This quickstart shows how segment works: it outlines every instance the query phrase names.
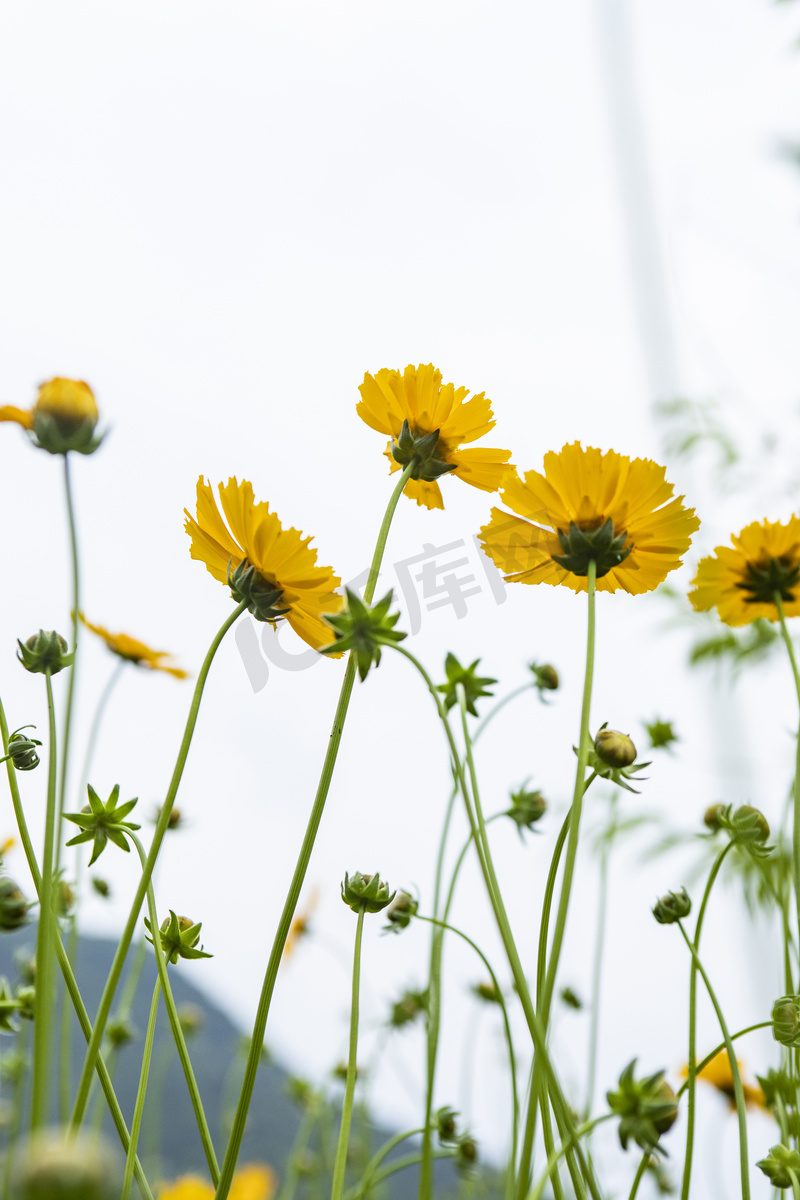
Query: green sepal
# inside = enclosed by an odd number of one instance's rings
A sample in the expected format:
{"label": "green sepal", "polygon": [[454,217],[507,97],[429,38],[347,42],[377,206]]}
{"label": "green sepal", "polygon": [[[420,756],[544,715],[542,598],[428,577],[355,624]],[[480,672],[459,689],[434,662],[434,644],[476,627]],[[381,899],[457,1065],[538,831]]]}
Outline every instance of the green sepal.
{"label": "green sepal", "polygon": [[664,1070],[637,1081],[634,1074],[637,1059],[633,1059],[623,1071],[619,1079],[617,1091],[608,1091],[607,1098],[610,1109],[621,1118],[618,1133],[622,1148],[627,1149],[629,1139],[633,1138],[642,1150],[651,1153],[657,1149],[660,1136],[668,1131],[676,1119],[678,1110],[675,1093],[664,1079]]}
{"label": "green sepal", "polygon": [[477,676],[476,669],[481,660],[476,658],[467,668],[462,665],[454,654],[448,652],[445,661],[445,673],[448,680],[443,684],[437,686],[436,690],[444,695],[445,711],[448,711],[458,703],[457,686],[462,684],[465,694],[467,711],[474,716],[478,715],[474,702],[483,697],[490,697],[494,694],[486,689],[498,681],[494,678]]}
{"label": "green sepal", "polygon": [[[204,951],[197,945],[203,923],[192,923],[189,918],[178,916],[173,910],[169,910],[169,918],[165,918],[160,927],[160,941],[167,963],[176,963],[179,958],[194,960],[213,957]],[[148,931],[145,938],[154,945],[152,926],[148,918],[144,918],[144,923]]]}
{"label": "green sepal", "polygon": [[26,771],[31,770],[38,766],[40,761],[36,748],[42,745],[41,741],[23,734],[22,730],[37,727],[31,724],[20,727],[9,735],[7,744],[8,752],[4,757],[0,757],[0,763],[10,760],[17,771]]}
{"label": "green sepal", "polygon": [[792,1187],[792,1177],[790,1172],[800,1179],[800,1154],[797,1150],[778,1144],[771,1148],[768,1156],[764,1159],[757,1161],[756,1165],[767,1177],[775,1188],[786,1189]]}
{"label": "green sepal", "polygon": [[19,1026],[15,1020],[20,1008],[20,1004],[13,994],[6,977],[0,977],[0,1032],[13,1034],[18,1032]]}
{"label": "green sepal", "polygon": [[784,603],[795,602],[794,590],[800,582],[800,562],[793,553],[777,557],[770,557],[766,564],[762,565],[746,562],[746,579],[733,585],[738,589],[746,591],[745,603],[768,603],[774,605],[776,591]]}
{"label": "green sepal", "polygon": [[391,442],[391,452],[395,462],[404,467],[416,459],[416,465],[411,473],[411,479],[433,482],[443,475],[456,469],[456,464],[447,463],[437,455],[439,429],[427,434],[412,433],[407,420],[404,420],[399,437]]}
{"label": "green sepal", "polygon": [[594,561],[596,565],[596,578],[601,578],[625,560],[631,552],[633,546],[625,547],[627,530],[615,536],[612,519],[608,518],[605,523],[592,530],[581,529],[577,524],[571,521],[567,535],[560,528],[556,531],[563,551],[563,555],[552,555],[553,560],[565,569],[579,576],[588,576],[589,562]]}
{"label": "green sepal", "polygon": [[40,629],[37,634],[31,636],[24,643],[18,639],[18,659],[29,672],[53,675],[73,664],[74,653],[68,653],[68,643],[54,630],[45,631]]}
{"label": "green sepal", "polygon": [[34,411],[33,428],[28,431],[33,444],[52,454],[65,454],[72,451],[85,455],[93,453],[103,441],[105,434],[96,434],[97,417],[86,417],[79,421],[63,417],[58,418],[48,413]]}
{"label": "green sepal", "polygon": [[123,851],[128,852],[130,848],[125,833],[138,831],[141,827],[137,824],[124,820],[138,802],[135,798],[118,806],[117,802],[120,794],[120,787],[117,783],[113,788],[107,802],[103,802],[91,785],[87,785],[88,804],[80,813],[64,814],[65,818],[79,827],[81,832],[65,844],[71,846],[93,841],[93,850],[88,866],[93,865],[110,840]]}
{"label": "green sepal", "polygon": [[375,913],[387,907],[395,897],[395,892],[390,893],[388,883],[383,882],[377,873],[369,875],[364,875],[360,872],[355,872],[352,877],[346,873],[341,889],[342,900],[357,914],[362,908],[368,913]]}
{"label": "green sepal", "polygon": [[360,680],[364,681],[371,667],[379,665],[381,660],[381,647],[395,645],[406,638],[407,634],[394,628],[399,618],[399,613],[389,614],[394,594],[391,589],[382,599],[371,607],[367,606],[356,593],[346,588],[346,606],[336,614],[323,614],[323,619],[333,630],[334,640],[331,644],[321,647],[319,653],[326,655],[350,651],[354,653]]}
{"label": "green sepal", "polygon": [[280,601],[284,590],[270,583],[244,558],[233,571],[229,560],[227,571],[227,583],[231,590],[232,598],[238,603],[247,602],[247,609],[256,620],[267,622],[275,622],[291,610],[286,607],[280,607]]}

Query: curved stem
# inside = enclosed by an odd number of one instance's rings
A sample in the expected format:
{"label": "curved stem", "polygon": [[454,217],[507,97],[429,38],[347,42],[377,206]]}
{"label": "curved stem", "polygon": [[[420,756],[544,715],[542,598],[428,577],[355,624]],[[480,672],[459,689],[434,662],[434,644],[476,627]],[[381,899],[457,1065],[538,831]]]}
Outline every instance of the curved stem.
{"label": "curved stem", "polygon": [[[284,949],[301,891],[323,813],[333,773],[354,683],[356,666],[352,652],[348,659],[326,754],[309,820],[274,939],[263,982],[240,1095],[216,1193],[215,1200],[226,1200],[241,1146],[261,1053],[274,988]],[[406,484],[417,464],[415,458],[403,471],[391,496],[381,524],[363,597],[365,605],[372,602],[393,514]]]}
{"label": "curved stem", "polygon": [[60,863],[62,821],[66,792],[73,706],[76,674],[79,631],[80,582],[76,524],[69,468],[69,453],[65,453],[63,457],[64,465],[64,486],[69,528],[72,580],[72,652],[74,656],[68,680],[64,721],[56,830],[55,869],[57,870]]}
{"label": "curved stem", "polygon": [[424,1132],[423,1127],[394,1135],[379,1149],[368,1163],[361,1180],[347,1195],[354,1200],[359,1200],[368,1192],[374,1173],[389,1153],[399,1144],[411,1137],[418,1136]]}
{"label": "curved stem", "polygon": [[629,1200],[635,1200],[639,1189],[639,1186],[644,1175],[651,1157],[650,1152],[646,1151],[642,1155],[629,1195]]}
{"label": "curved stem", "polygon": [[121,657],[114,667],[100,696],[93,716],[88,737],[80,779],[80,787],[81,803],[85,798],[84,794],[86,786],[89,781],[89,776],[102,722],[112,694],[126,666],[126,660]]}
{"label": "curved stem", "polygon": [[696,947],[689,938],[681,921],[677,921],[678,926],[704,983],[718,1019],[728,1055],[733,1081],[739,1131],[742,1200],[749,1200],[750,1195],[749,1184],[749,1160],[747,1140],[747,1130],[745,1100],[739,1069],[732,1043],[722,1011],[709,979],[700,961]]}
{"label": "curved stem", "polygon": [[[793,853],[792,858],[797,912],[798,929],[800,933],[800,727],[797,734],[795,773],[793,787],[793,835],[792,839]],[[780,592],[775,591],[774,597],[779,616],[782,636],[788,653],[799,706],[800,704],[800,674],[793,644],[789,633]]]}
{"label": "curved stem", "polygon": [[49,746],[48,781],[40,904],[36,948],[36,989],[33,1056],[31,1127],[35,1131],[47,1122],[49,1115],[50,1046],[54,996],[53,959],[54,912],[53,897],[54,869],[54,847],[57,817],[56,799],[57,751],[54,705],[50,671],[45,674],[49,725]]}
{"label": "curved stem", "polygon": [[511,702],[520,695],[530,691],[535,688],[535,683],[531,682],[522,685],[512,691],[504,697],[499,700],[489,711],[485,717],[479,722],[472,737],[473,745],[476,744],[486,728],[499,713]]}
{"label": "curved stem", "polygon": [[480,958],[490,977],[502,1012],[504,1031],[508,1051],[512,1092],[512,1111],[513,1115],[511,1144],[514,1148],[517,1143],[518,1119],[519,1115],[518,1092],[515,1054],[511,1029],[506,1004],[496,976],[486,956],[468,935],[456,927],[443,921],[417,914],[416,918],[453,933],[463,939]]}
{"label": "curved stem", "polygon": [[[705,1068],[722,1050],[726,1048],[725,1040],[715,1047],[696,1067],[695,1076],[700,1075]],[[772,1021],[764,1021],[749,1026],[735,1033],[730,1035],[731,1042],[751,1032],[762,1029],[772,1027]],[[679,1088],[676,1094],[676,1099],[680,1099],[688,1087],[689,1082],[688,1077]]]}
{"label": "curved stem", "polygon": [[[396,1158],[375,1174],[372,1181],[373,1186],[377,1186],[385,1180],[398,1172],[421,1162],[421,1155],[417,1153],[410,1154]],[[433,1151],[433,1160],[448,1158],[452,1159],[456,1155],[451,1151]]]}
{"label": "curved stem", "polygon": [[361,950],[364,918],[366,910],[363,904],[359,908],[356,930],[353,965],[349,1045],[346,1082],[336,1157],[334,1167],[331,1200],[341,1200],[344,1184],[357,1069],[357,1059]]}
{"label": "curved stem", "polygon": [[576,1144],[578,1139],[589,1133],[597,1126],[613,1117],[615,1113],[606,1113],[601,1116],[580,1125],[559,1148],[550,1153],[545,1170],[530,1195],[530,1200],[541,1200],[546,1185],[551,1176],[555,1179],[554,1170],[559,1159],[569,1151]]}
{"label": "curved stem", "polygon": [[152,1053],[161,985],[157,976],[153,992],[146,1034],[138,1088],[136,1097],[128,1152],[126,1160],[121,1200],[130,1200],[136,1152],[141,1125]]}
{"label": "curved stem", "polygon": [[[188,1088],[206,1159],[214,1186],[219,1182],[219,1168],[209,1128],[174,999],[169,978],[168,967],[162,946],[153,886],[151,881],[147,888],[147,898],[151,930],[157,970],[171,1029]],[[143,869],[146,865],[147,857],[143,847],[137,836],[129,831],[129,837],[136,847]]]}
{"label": "curved stem", "polygon": [[[688,1069],[687,1087],[688,1091],[687,1128],[681,1195],[681,1200],[689,1200],[694,1141],[695,1121],[696,1079],[697,1072],[696,1058],[697,964],[693,956],[690,972]],[[699,909],[695,930],[694,947],[699,952],[700,939],[706,911],[712,888],[726,856],[731,849],[734,843],[730,840],[720,853],[711,868]]]}
{"label": "curved stem", "polygon": [[211,643],[198,676],[183,737],[165,800],[160,809],[152,841],[126,924],[122,933],[103,992],[83,1066],[70,1124],[73,1131],[80,1128],[85,1112],[91,1080],[113,999],[151,877],[168,825],[194,732],[207,676],[219,645],[227,632],[246,608],[246,601],[242,601],[227,618]]}

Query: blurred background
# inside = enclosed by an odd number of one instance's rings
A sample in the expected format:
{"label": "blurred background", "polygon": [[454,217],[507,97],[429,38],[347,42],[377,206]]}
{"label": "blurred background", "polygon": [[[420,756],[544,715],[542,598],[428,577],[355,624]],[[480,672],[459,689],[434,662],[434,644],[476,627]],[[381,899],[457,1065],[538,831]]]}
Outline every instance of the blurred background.
{"label": "blurred background", "polygon": [[[363,372],[431,361],[454,383],[491,396],[498,425],[487,439],[528,470],[568,440],[659,459],[703,522],[675,589],[684,594],[697,558],[752,519],[785,519],[797,506],[800,429],[800,178],[791,148],[800,138],[800,6],[763,0],[568,0],[564,3],[358,2],[106,4],[27,1],[0,12],[0,88],[2,165],[0,403],[30,406],[38,383],[56,373],[86,379],[95,390],[109,434],[98,454],[74,463],[86,617],[170,651],[194,673],[231,603],[227,592],[189,557],[181,510],[193,506],[197,476],[248,478],[285,522],[302,529],[346,581],[365,570],[390,487],[382,440],[354,414]],[[657,753],[641,796],[622,796],[620,812],[654,819],[615,851],[610,873],[597,1097],[632,1057],[676,1081],[685,1058],[688,961],[677,933],[655,925],[649,910],[658,892],[691,883],[700,848],[643,863],[643,850],[671,829],[699,830],[707,804],[753,802],[777,823],[791,779],[796,708],[788,667],[779,653],[735,683],[729,665],[688,668],[690,648],[716,626],[691,620],[683,599],[600,596],[593,728],[607,720],[647,749],[643,721],[673,720],[680,743]],[[185,973],[247,1030],[322,760],[344,665],[315,659],[288,629],[276,637],[245,619],[218,652],[178,802],[186,824],[168,839],[157,882],[158,902],[202,921],[208,959]],[[479,760],[487,812],[499,811],[526,777],[547,796],[552,811],[523,843],[510,821],[494,825],[493,843],[520,945],[532,954],[551,845],[571,793],[584,649],[585,602],[563,589],[504,586],[480,559],[473,539],[493,503],[487,495],[445,479],[443,513],[400,501],[379,586],[396,589],[414,650],[438,680],[448,649],[498,679],[497,697],[526,682],[528,661],[552,661],[563,679],[549,706],[528,692],[485,734]],[[356,692],[308,884],[319,895],[309,930],[280,976],[266,1040],[288,1069],[322,1082],[345,1055],[353,916],[338,898],[344,870],[380,871],[394,886],[417,887],[426,912],[451,772],[429,698],[399,656],[389,656]],[[47,723],[42,684],[15,664],[15,638],[69,623],[67,547],[59,465],[11,425],[0,427],[0,506],[5,528],[0,619],[0,687],[11,726]],[[428,928],[382,938],[377,917],[365,936],[364,1060],[369,1100],[382,1123],[399,1128],[419,1125],[423,1071],[422,1027],[384,1034],[390,1007],[406,987],[425,986]],[[452,939],[446,951],[445,1021],[437,1102],[458,1107],[490,1160],[505,1154],[511,1124],[498,1013],[470,994],[481,965]],[[145,816],[163,799],[188,708],[191,685],[129,668],[112,698],[91,775],[97,791],[138,795]],[[764,1019],[781,984],[771,920],[746,921],[740,888],[725,888],[711,907],[706,957],[733,1029]],[[593,788],[560,981],[588,998],[599,891],[592,837],[607,821],[610,791]],[[725,1164],[736,1165],[735,1121],[714,1093],[702,1097],[699,1194],[725,1196]],[[85,898],[83,928],[110,936],[121,926],[135,878],[134,862],[110,848],[98,865],[114,895]],[[467,865],[454,912],[509,982],[476,869]],[[419,555],[459,564],[461,604],[428,608],[407,567]],[[554,1036],[567,1083],[582,1102],[588,1013],[562,1010]],[[115,660],[87,634],[79,676],[78,748]],[[622,1182],[636,1169],[610,1135],[596,1146]],[[777,1061],[769,1036],[741,1047],[751,1073]],[[44,818],[42,778],[22,780],[33,827]],[[769,1119],[754,1115],[753,1160],[776,1139]],[[702,1010],[700,1047],[716,1044],[713,1014]],[[14,832],[10,802],[0,803],[0,836]],[[25,883],[20,851],[7,865]]]}

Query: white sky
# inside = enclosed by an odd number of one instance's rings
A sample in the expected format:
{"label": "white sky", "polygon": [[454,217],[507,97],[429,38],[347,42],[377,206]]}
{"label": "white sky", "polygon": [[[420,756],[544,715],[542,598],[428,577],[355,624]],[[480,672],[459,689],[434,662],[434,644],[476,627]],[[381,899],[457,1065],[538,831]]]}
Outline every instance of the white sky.
{"label": "white sky", "polygon": [[[363,371],[433,360],[450,380],[493,397],[497,422],[488,444],[508,446],[523,469],[572,438],[633,454],[660,454],[650,409],[654,365],[642,345],[607,102],[610,3],[445,3],[27,3],[0,12],[2,403],[30,404],[38,381],[57,373],[89,379],[111,431],[96,457],[75,463],[87,616],[172,650],[195,671],[231,601],[189,555],[181,517],[199,475],[248,477],[284,520],[315,536],[322,560],[350,579],[366,566],[389,487],[382,440],[354,416]],[[773,433],[779,450],[743,493],[720,498],[707,468],[669,470],[705,521],[691,558],[751,519],[790,512],[797,434],[800,180],[777,154],[779,142],[800,136],[798,10],[754,0],[631,0],[632,42],[676,335],[675,384],[694,397],[717,397],[748,449]],[[343,667],[279,671],[254,695],[231,636],[218,655],[179,802],[192,824],[169,844],[159,876],[159,902],[201,919],[212,960],[191,971],[244,1024],[251,1019],[279,905],[310,806]],[[355,921],[337,898],[343,871],[379,869],[394,885],[417,883],[426,907],[449,767],[427,698],[404,663],[390,657],[356,694],[309,882],[321,887],[317,947],[309,941],[279,981],[268,1038],[283,1059],[319,1078],[343,1055],[350,970],[324,948],[336,944],[346,965]],[[775,819],[790,771],[793,700],[783,662],[723,711],[739,727],[715,763],[702,707],[712,694],[684,671],[686,636],[664,632],[659,601],[600,598],[598,676],[592,717],[641,735],[641,719],[673,716],[684,738],[680,757],[655,763],[640,804],[691,825],[711,800],[756,800]],[[460,622],[448,607],[425,615],[413,647],[437,676],[448,648],[516,687],[530,658],[553,659],[566,685],[549,710],[526,697],[486,739],[481,755],[487,811],[502,807],[509,789],[530,774],[559,810],[569,795],[580,694],[584,604],[560,589],[511,588],[501,608],[485,585]],[[648,1071],[683,1062],[687,962],[673,931],[656,928],[648,910],[655,892],[681,883],[669,861],[641,870],[626,851],[614,870],[599,1088],[607,1088],[634,1053]],[[9,426],[0,430],[0,500],[6,544],[0,635],[0,685],[11,724],[46,723],[41,684],[14,664],[15,637],[68,621],[67,576],[58,466]],[[130,671],[115,700],[91,779],[152,807],[165,790],[189,700],[188,686]],[[508,1132],[508,1112],[493,1014],[484,1014],[478,1034],[465,986],[481,977],[477,965],[452,944],[438,1101],[467,1110],[478,1138],[496,1153]],[[736,934],[720,903],[708,925],[708,967],[721,979],[731,1026],[755,1021],[777,992],[768,940]],[[445,480],[446,512],[429,514],[401,501],[387,555],[387,587],[396,561],[473,535],[488,516],[488,496]],[[496,829],[498,860],[522,946],[531,952],[557,813],[523,848],[511,829]],[[404,985],[424,982],[426,931],[381,940],[375,919],[366,937],[367,1027],[378,1020]],[[383,1119],[413,1125],[422,1063],[420,1033],[396,1038],[372,1086]],[[562,978],[588,994],[596,874],[587,854],[580,869]],[[475,872],[467,871],[457,914],[507,977]],[[133,879],[132,864],[110,850],[101,865],[116,886],[116,903],[87,902],[87,926],[116,929]],[[88,641],[80,678],[80,736],[112,663]],[[588,1018],[564,1016],[558,1042],[568,1078],[579,1069]],[[702,1125],[727,1159],[734,1158],[735,1132],[711,1097]],[[476,1088],[466,1100],[461,1057],[477,1035]],[[34,824],[42,816],[42,773],[22,781]],[[770,1125],[754,1123],[753,1161],[775,1140]],[[759,1070],[770,1062],[768,1040],[743,1050]]]}

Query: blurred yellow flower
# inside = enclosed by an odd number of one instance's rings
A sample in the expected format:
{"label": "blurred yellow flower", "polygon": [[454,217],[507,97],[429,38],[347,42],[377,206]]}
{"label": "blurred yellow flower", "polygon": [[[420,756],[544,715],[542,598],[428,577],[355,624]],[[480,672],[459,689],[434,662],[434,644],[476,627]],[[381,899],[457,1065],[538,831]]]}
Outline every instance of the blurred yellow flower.
{"label": "blurred yellow flower", "polygon": [[419,505],[431,509],[444,507],[437,478],[450,472],[478,489],[490,492],[498,490],[509,471],[510,451],[488,448],[460,449],[464,444],[478,440],[494,427],[491,403],[482,392],[466,401],[470,389],[442,383],[442,373],[430,364],[415,367],[408,365],[403,372],[385,367],[373,375],[366,373],[359,389],[362,398],[357,405],[357,413],[368,426],[392,439],[385,452],[390,461],[390,472],[397,472],[415,454],[424,458],[406,485],[405,494]]}
{"label": "blurred yellow flower", "polygon": [[777,622],[779,615],[774,593],[779,593],[786,617],[800,615],[800,601],[797,597],[797,589],[800,582],[800,518],[793,516],[786,522],[753,522],[731,538],[732,546],[717,546],[713,555],[700,560],[689,599],[697,611],[707,611],[715,607],[721,620],[730,626],[741,626],[762,617]]}
{"label": "blurred yellow flower", "polygon": [[303,912],[296,915],[292,921],[284,948],[282,957],[285,961],[294,953],[300,940],[308,934],[311,918],[318,905],[319,897],[319,892],[318,888],[313,888]]}
{"label": "blurred yellow flower", "polygon": [[214,578],[230,586],[235,600],[248,600],[248,610],[258,619],[273,622],[284,617],[299,636],[316,649],[331,642],[331,630],[322,620],[322,614],[336,612],[342,606],[342,598],[334,590],[342,582],[329,567],[316,566],[317,551],[309,548],[310,540],[293,528],[285,529],[266,502],[255,502],[251,483],[231,478],[218,488],[226,525],[215,501],[211,486],[200,476],[197,486],[197,519],[187,511],[185,527],[191,539],[191,557],[204,563]]}
{"label": "blurred yellow flower", "polygon": [[90,623],[81,612],[80,619],[84,626],[102,639],[110,650],[121,658],[142,667],[167,673],[178,679],[188,679],[188,672],[180,668],[170,665],[168,661],[172,656],[167,652],[154,650],[143,643],[124,633],[113,634],[101,626]]}
{"label": "blurred yellow flower", "polygon": [[[727,1051],[723,1048],[696,1077],[709,1084],[726,1097],[732,1110],[736,1107],[733,1077]],[[766,1110],[764,1095],[761,1089],[745,1082],[744,1077],[745,1072],[742,1062],[736,1059],[740,1074],[746,1107],[756,1106]],[[681,1073],[684,1078],[688,1076],[688,1067],[684,1066]]]}
{"label": "blurred yellow flower", "polygon": [[76,450],[81,453],[92,453],[101,439],[93,437],[99,414],[93,392],[84,381],[55,377],[40,386],[37,399],[33,407],[27,410],[11,406],[0,406],[0,422],[15,422],[34,434],[36,443],[52,453],[65,453],[69,450]]}
{"label": "blurred yellow flower", "polygon": [[[265,1164],[247,1164],[235,1172],[229,1193],[229,1200],[271,1200],[277,1188],[277,1177],[270,1167]],[[214,1186],[195,1175],[184,1175],[158,1193],[158,1200],[213,1200],[215,1193]]]}
{"label": "blurred yellow flower", "polygon": [[611,451],[606,452],[574,442],[544,456],[544,474],[531,470],[521,478],[515,473],[502,490],[502,500],[518,517],[493,507],[490,521],[480,532],[485,551],[512,582],[564,585],[577,592],[587,591],[585,559],[593,556],[597,562],[597,590],[612,592],[621,589],[634,595],[653,590],[678,566],[700,522],[692,510],[683,507],[683,497],[671,498],[675,488],[665,478],[665,468],[648,459],[631,459]]}

